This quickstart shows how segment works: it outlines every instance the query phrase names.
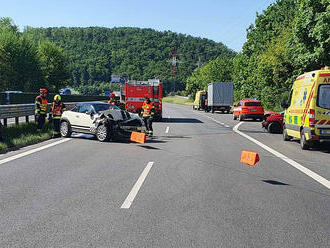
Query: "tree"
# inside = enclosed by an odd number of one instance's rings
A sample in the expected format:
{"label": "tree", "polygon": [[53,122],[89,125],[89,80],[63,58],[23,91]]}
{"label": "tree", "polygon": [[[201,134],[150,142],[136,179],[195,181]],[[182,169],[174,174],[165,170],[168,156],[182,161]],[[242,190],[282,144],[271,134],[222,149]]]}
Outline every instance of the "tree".
{"label": "tree", "polygon": [[43,77],[39,69],[39,64],[40,60],[37,54],[35,43],[27,37],[18,33],[13,32],[13,30],[7,29],[3,29],[0,33],[0,45],[2,52],[2,61],[6,61],[0,64],[1,69],[0,70],[4,71],[6,78],[7,85],[6,88],[12,90],[32,91],[36,91],[43,83]]}
{"label": "tree", "polygon": [[11,76],[13,72],[9,62],[9,55],[0,45],[0,91],[4,91],[9,89],[9,79]]}
{"label": "tree", "polygon": [[186,86],[186,90],[188,94],[194,95],[197,91],[202,89],[206,90],[209,83],[214,82],[232,82],[233,60],[225,57],[220,57],[214,60],[213,60],[199,68],[194,71],[191,76],[187,79]]}
{"label": "tree", "polygon": [[48,41],[44,41],[39,43],[38,48],[38,54],[40,58],[41,63],[41,70],[43,74],[45,81],[45,87],[49,89],[49,90],[53,92],[57,92],[62,87],[67,85],[69,81],[70,77],[69,69],[67,65],[67,59],[63,52],[63,50],[55,45],[55,44]]}
{"label": "tree", "polygon": [[330,4],[329,0],[298,0],[297,5],[299,9],[295,17],[295,24],[293,30],[293,34],[290,40],[290,48],[289,53],[293,60],[296,74],[300,74],[306,71],[309,71],[321,68],[322,66],[330,64],[330,11]]}
{"label": "tree", "polygon": [[14,33],[18,33],[18,26],[16,26],[11,18],[7,17],[3,17],[1,18],[0,19],[0,32],[5,30],[10,31]]}

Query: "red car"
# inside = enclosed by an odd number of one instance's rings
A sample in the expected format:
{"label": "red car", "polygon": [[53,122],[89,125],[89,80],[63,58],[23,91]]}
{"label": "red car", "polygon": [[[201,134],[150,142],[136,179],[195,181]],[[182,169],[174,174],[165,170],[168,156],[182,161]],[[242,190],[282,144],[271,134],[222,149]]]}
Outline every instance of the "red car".
{"label": "red car", "polygon": [[283,129],[283,122],[284,114],[282,113],[271,113],[262,123],[262,127],[266,129],[270,133],[282,133]]}
{"label": "red car", "polygon": [[264,110],[262,104],[259,100],[249,99],[243,99],[234,107],[233,114],[233,118],[234,120],[238,119],[239,121],[243,121],[244,119],[263,120],[264,116]]}

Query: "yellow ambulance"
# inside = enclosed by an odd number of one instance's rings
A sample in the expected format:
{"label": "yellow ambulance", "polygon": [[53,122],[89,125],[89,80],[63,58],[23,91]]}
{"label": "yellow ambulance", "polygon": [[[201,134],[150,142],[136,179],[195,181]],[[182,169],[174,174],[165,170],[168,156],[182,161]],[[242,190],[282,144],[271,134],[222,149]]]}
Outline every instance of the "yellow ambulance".
{"label": "yellow ambulance", "polygon": [[301,148],[305,150],[310,148],[321,140],[330,140],[330,72],[329,67],[325,67],[320,70],[309,72],[302,75],[297,78],[294,83],[291,91],[289,101],[286,103],[282,102],[282,107],[286,109],[284,115],[283,138],[286,141],[296,138],[300,139]]}

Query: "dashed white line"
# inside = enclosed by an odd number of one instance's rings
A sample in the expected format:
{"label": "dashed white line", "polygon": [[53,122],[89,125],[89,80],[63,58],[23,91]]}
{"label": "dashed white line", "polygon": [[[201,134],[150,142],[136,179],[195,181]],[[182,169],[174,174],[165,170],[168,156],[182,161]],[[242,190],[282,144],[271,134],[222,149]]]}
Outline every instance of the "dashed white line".
{"label": "dashed white line", "polygon": [[165,132],[166,133],[168,133],[170,128],[171,127],[167,126]]}
{"label": "dashed white line", "polygon": [[123,209],[129,209],[135,198],[145,179],[148,174],[154,163],[155,162],[149,162],[134,185],[132,189],[123,203],[121,207]]}
{"label": "dashed white line", "polygon": [[239,126],[245,122],[239,122],[233,129],[233,131],[246,138],[276,156],[300,171],[313,179],[323,185],[327,188],[330,189],[330,181],[329,181],[321,176],[305,167],[293,160],[280,153],[248,135],[238,130]]}
{"label": "dashed white line", "polygon": [[229,125],[225,125],[226,128],[230,128],[230,126]]}
{"label": "dashed white line", "polygon": [[27,151],[13,156],[0,160],[0,165],[23,157],[48,148],[54,146],[68,141],[72,139],[70,138],[66,138],[52,143]]}

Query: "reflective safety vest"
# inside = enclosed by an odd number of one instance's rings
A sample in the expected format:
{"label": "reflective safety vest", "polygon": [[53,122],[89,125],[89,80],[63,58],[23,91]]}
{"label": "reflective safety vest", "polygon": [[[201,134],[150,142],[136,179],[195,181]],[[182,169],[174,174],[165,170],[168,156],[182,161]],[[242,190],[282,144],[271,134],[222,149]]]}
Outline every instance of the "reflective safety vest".
{"label": "reflective safety vest", "polygon": [[36,114],[46,114],[47,110],[47,106],[48,104],[47,99],[42,97],[43,96],[37,96],[35,102],[36,106],[35,111]]}
{"label": "reflective safety vest", "polygon": [[62,114],[66,109],[64,104],[61,102],[55,103],[57,102],[53,102],[52,107],[53,120],[54,119],[60,119]]}
{"label": "reflective safety vest", "polygon": [[116,105],[116,104],[115,100],[110,99],[108,102],[108,104],[115,105]]}
{"label": "reflective safety vest", "polygon": [[148,104],[145,100],[142,107],[143,111],[143,117],[149,117],[154,114],[154,106],[152,102],[151,102]]}

